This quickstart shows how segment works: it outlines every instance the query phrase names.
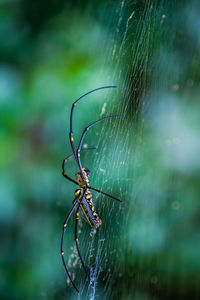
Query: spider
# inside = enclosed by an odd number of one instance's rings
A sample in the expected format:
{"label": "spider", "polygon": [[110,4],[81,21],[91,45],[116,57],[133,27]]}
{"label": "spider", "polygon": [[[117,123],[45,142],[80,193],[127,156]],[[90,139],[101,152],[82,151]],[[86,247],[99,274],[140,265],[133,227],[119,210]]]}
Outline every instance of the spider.
{"label": "spider", "polygon": [[[75,242],[78,255],[80,259],[81,264],[87,277],[90,278],[84,262],[80,253],[77,234],[77,230],[79,217],[79,209],[81,208],[85,218],[89,225],[96,230],[96,229],[100,227],[102,222],[98,216],[93,203],[93,198],[90,190],[93,190],[104,195],[120,202],[122,202],[121,200],[100,190],[90,186],[89,182],[90,170],[87,168],[82,166],[80,158],[80,153],[84,151],[96,149],[97,148],[89,148],[81,150],[83,140],[88,130],[97,123],[109,118],[120,117],[125,117],[121,115],[114,115],[105,117],[94,122],[87,126],[83,132],[77,150],[75,150],[73,134],[72,128],[73,112],[76,105],[79,101],[88,95],[99,90],[110,88],[116,88],[116,86],[106,86],[97,88],[83,95],[75,101],[72,105],[70,117],[70,128],[69,137],[71,146],[73,153],[64,159],[62,165],[62,173],[65,178],[79,186],[75,191],[75,197],[72,208],[69,213],[64,222],[63,227],[61,242],[61,255],[63,264],[68,277],[71,283],[75,290],[79,293],[79,291],[70,274],[65,262],[63,247],[64,237],[68,221],[75,210],[76,219],[75,220]],[[76,181],[67,175],[65,171],[65,164],[70,157],[74,157],[78,166],[80,172],[75,175]]]}

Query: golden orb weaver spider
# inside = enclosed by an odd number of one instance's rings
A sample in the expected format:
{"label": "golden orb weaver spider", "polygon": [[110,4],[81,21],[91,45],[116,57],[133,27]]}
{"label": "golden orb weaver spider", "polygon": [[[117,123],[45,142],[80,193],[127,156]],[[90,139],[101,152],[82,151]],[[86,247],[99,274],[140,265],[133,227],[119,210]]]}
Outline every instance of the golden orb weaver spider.
{"label": "golden orb weaver spider", "polygon": [[[89,277],[88,272],[85,265],[79,250],[78,242],[77,231],[79,216],[79,209],[81,209],[89,225],[93,228],[97,229],[101,224],[101,220],[96,213],[94,205],[92,199],[92,195],[90,190],[93,190],[104,195],[120,202],[121,200],[100,190],[90,186],[89,183],[90,170],[87,168],[82,166],[80,158],[80,153],[84,151],[96,149],[94,148],[81,149],[84,137],[89,129],[96,124],[106,119],[117,117],[125,117],[122,115],[114,115],[105,117],[94,122],[87,126],[83,132],[77,150],[75,150],[73,134],[72,126],[73,114],[74,108],[79,101],[88,95],[99,90],[110,88],[116,88],[116,86],[105,86],[93,90],[83,95],[75,101],[72,105],[70,117],[70,128],[69,137],[71,146],[73,153],[63,160],[62,167],[62,172],[63,176],[72,182],[79,186],[75,193],[75,197],[72,208],[69,213],[64,222],[63,227],[61,242],[61,255],[64,267],[68,277],[74,288],[79,294],[79,291],[73,280],[65,263],[63,247],[64,236],[69,218],[70,218],[74,210],[76,210],[75,233],[75,241],[77,252],[81,262],[83,268],[88,278]],[[76,181],[68,176],[65,171],[65,164],[70,157],[74,156],[80,172],[75,175]]]}

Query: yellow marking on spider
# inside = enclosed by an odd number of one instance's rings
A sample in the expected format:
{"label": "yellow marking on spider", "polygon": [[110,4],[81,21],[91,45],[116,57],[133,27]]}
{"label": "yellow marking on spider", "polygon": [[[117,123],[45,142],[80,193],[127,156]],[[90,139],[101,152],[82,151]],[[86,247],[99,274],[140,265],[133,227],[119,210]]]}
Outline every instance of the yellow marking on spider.
{"label": "yellow marking on spider", "polygon": [[78,153],[79,158],[80,157],[80,153]]}
{"label": "yellow marking on spider", "polygon": [[78,211],[76,214],[77,218],[79,215]]}
{"label": "yellow marking on spider", "polygon": [[88,178],[86,172],[85,173],[85,168],[82,168],[82,170],[86,178],[87,183],[88,182]]}
{"label": "yellow marking on spider", "polygon": [[72,136],[71,139],[72,143],[74,140],[74,138]]}
{"label": "yellow marking on spider", "polygon": [[67,227],[67,224],[64,224],[64,227]]}
{"label": "yellow marking on spider", "polygon": [[74,103],[74,106],[76,106],[76,103]]}
{"label": "yellow marking on spider", "polygon": [[64,255],[64,251],[62,251],[61,253],[62,257]]}

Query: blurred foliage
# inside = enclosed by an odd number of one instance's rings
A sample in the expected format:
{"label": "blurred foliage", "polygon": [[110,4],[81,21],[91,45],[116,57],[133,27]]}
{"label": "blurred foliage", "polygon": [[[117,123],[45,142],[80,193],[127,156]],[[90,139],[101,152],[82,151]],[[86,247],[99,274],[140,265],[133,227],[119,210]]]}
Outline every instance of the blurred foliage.
{"label": "blurred foliage", "polygon": [[[71,152],[68,140],[70,107],[73,101],[86,92],[100,86],[112,84],[118,85],[118,90],[111,90],[91,95],[80,104],[74,116],[74,133],[77,139],[85,126],[107,114],[121,113],[126,115],[124,120],[115,120],[97,125],[84,142],[89,146],[97,146],[97,151],[84,154],[82,160],[92,171],[91,182],[96,186],[124,200],[121,206],[108,201],[97,201],[97,210],[103,221],[102,227],[90,243],[85,239],[91,234],[87,224],[82,224],[82,254],[87,261],[93,242],[97,254],[91,258],[91,266],[97,265],[101,271],[97,277],[97,290],[94,299],[172,299],[199,299],[200,295],[200,247],[199,198],[200,160],[199,83],[200,79],[199,56],[200,49],[199,18],[199,1],[141,1],[137,0],[117,1],[108,0],[100,1],[60,1],[0,0],[0,7],[0,204],[1,244],[0,267],[0,294],[2,299],[74,299],[78,297],[72,287],[66,285],[66,278],[59,253],[62,224],[72,205],[74,186],[61,176],[61,162]],[[67,258],[71,252],[70,243],[73,244],[73,219],[65,243]],[[71,178],[78,171],[72,158],[68,168]],[[76,265],[75,272],[80,284],[84,282],[84,275]],[[89,299],[89,292],[85,291],[79,299]]]}

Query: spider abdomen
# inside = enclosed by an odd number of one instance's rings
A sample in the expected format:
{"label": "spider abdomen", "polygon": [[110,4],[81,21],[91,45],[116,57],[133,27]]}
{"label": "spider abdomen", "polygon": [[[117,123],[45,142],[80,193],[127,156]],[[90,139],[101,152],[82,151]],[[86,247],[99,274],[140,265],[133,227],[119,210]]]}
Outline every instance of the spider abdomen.
{"label": "spider abdomen", "polygon": [[[101,224],[101,220],[98,216],[95,209],[92,199],[92,195],[90,191],[87,189],[83,197],[83,189],[78,189],[75,191],[75,195],[78,196],[77,199],[78,203],[80,203],[80,206],[87,221],[92,228],[96,228],[97,229]],[[80,202],[81,200],[81,204]]]}

